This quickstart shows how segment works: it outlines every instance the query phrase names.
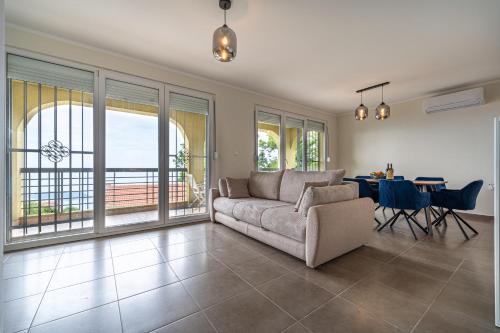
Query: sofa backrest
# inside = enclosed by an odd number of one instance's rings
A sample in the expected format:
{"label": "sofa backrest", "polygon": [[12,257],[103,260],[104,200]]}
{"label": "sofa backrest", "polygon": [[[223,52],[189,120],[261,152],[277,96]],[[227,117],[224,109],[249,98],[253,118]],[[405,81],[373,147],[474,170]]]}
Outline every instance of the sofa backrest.
{"label": "sofa backrest", "polygon": [[248,184],[249,192],[252,197],[260,198],[264,199],[277,200],[279,199],[280,187],[283,174],[283,171],[269,172],[260,172],[252,171],[250,175]]}
{"label": "sofa backrest", "polygon": [[285,171],[281,180],[281,184],[279,194],[279,200],[291,203],[296,203],[300,197],[305,182],[314,182],[329,181],[329,185],[340,185],[345,174],[345,169],[340,169],[338,170],[316,171],[306,171],[285,170]]}

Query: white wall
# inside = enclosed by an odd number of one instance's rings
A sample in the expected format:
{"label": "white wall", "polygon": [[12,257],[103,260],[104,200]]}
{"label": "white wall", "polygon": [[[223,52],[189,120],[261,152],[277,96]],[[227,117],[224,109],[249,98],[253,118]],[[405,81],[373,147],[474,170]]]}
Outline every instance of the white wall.
{"label": "white wall", "polygon": [[338,166],[347,170],[349,175],[367,174],[375,170],[385,170],[386,163],[392,162],[396,175],[403,175],[410,179],[419,176],[441,176],[449,181],[448,188],[460,188],[472,180],[483,179],[485,184],[479,196],[475,214],[493,215],[493,191],[488,189],[488,184],[493,183],[493,118],[500,115],[500,82],[485,85],[486,105],[432,114],[427,114],[422,111],[422,99],[391,105],[391,117],[385,121],[374,120],[374,106],[370,107],[369,119],[362,121],[355,121],[352,113],[337,116],[339,151]]}
{"label": "white wall", "polygon": [[6,30],[6,45],[54,56],[82,63],[114,70],[151,79],[165,82],[214,94],[216,101],[216,110],[217,148],[219,158],[215,166],[215,177],[221,176],[244,177],[248,175],[254,164],[254,110],[256,104],[310,116],[328,122],[330,134],[330,156],[333,160],[326,166],[333,169],[336,162],[335,117],[322,111],[295,104],[287,101],[236,88],[210,80],[179,72],[107,52],[75,44],[48,36],[36,34],[26,30],[8,26]]}

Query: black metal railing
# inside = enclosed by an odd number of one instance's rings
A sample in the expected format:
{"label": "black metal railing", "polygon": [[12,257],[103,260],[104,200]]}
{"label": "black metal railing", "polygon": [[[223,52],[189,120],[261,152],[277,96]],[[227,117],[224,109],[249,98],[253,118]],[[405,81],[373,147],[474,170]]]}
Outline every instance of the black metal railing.
{"label": "black metal railing", "polygon": [[[11,219],[11,229],[38,227],[41,231],[42,226],[68,223],[72,229],[74,223],[93,219],[94,193],[93,189],[94,181],[94,168],[20,168],[21,191],[18,200],[22,214],[18,218]],[[107,168],[105,176],[105,206],[107,212],[112,210],[130,212],[152,210],[158,205],[158,168]],[[178,205],[190,201],[189,195],[188,168],[169,168],[167,176],[169,203]]]}

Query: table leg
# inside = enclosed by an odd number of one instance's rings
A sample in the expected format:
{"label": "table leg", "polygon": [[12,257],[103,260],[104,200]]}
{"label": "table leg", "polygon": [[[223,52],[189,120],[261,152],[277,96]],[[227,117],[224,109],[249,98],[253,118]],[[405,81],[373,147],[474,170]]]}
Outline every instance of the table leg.
{"label": "table leg", "polygon": [[430,213],[430,207],[428,207],[424,209],[424,211],[425,215],[427,224],[428,235],[433,235],[432,220],[431,222]]}

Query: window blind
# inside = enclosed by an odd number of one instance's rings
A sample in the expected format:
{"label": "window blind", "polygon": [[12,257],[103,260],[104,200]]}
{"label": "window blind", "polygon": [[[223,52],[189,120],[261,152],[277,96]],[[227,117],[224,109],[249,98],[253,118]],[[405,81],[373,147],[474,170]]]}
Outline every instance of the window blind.
{"label": "window blind", "polygon": [[94,89],[94,73],[70,67],[33,59],[27,57],[9,54],[7,56],[7,77],[11,79],[25,81],[81,91],[93,93]]}
{"label": "window blind", "polygon": [[159,93],[158,89],[143,86],[120,81],[110,79],[106,79],[106,98],[133,103],[156,106],[159,106]]}
{"label": "window blind", "polygon": [[209,101],[206,99],[189,96],[176,93],[170,93],[169,98],[169,107],[171,110],[187,112],[196,113],[206,115],[208,115],[209,111]]}
{"label": "window blind", "polygon": [[308,122],[308,128],[307,130],[309,131],[324,132],[324,125],[323,123],[310,120]]}
{"label": "window blind", "polygon": [[259,111],[257,115],[258,121],[258,122],[263,123],[274,125],[280,125],[280,116],[278,115],[273,114],[261,111]]}
{"label": "window blind", "polygon": [[286,121],[286,128],[303,128],[304,126],[304,121],[299,119],[292,118],[288,118],[287,116]]}

